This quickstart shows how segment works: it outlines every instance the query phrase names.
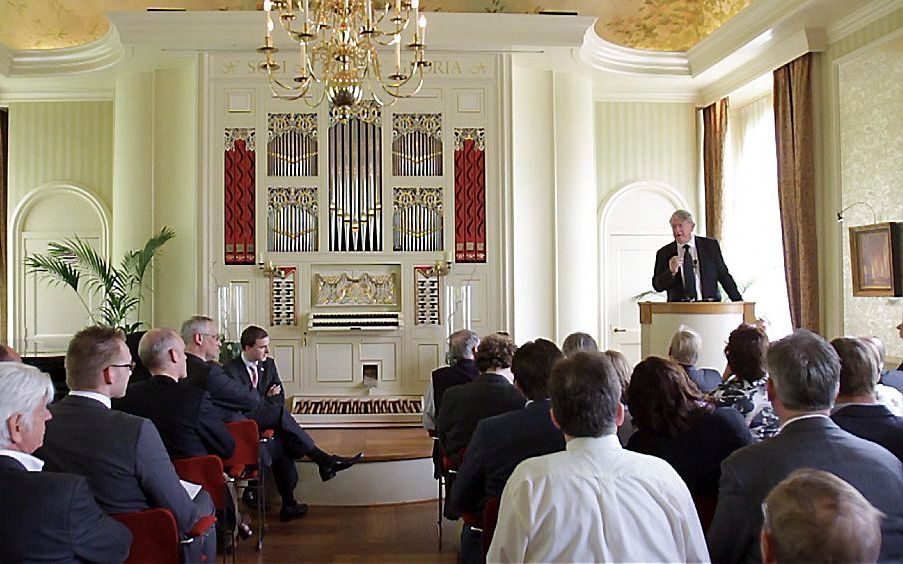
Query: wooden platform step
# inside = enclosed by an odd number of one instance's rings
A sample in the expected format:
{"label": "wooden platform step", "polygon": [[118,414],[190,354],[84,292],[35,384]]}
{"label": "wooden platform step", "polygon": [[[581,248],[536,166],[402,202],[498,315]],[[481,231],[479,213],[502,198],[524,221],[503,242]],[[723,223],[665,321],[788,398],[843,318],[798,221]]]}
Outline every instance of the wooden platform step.
{"label": "wooden platform step", "polygon": [[316,428],[308,430],[320,449],[329,452],[344,455],[352,455],[358,452],[364,452],[364,462],[411,460],[431,457],[432,447],[432,440],[423,428],[405,427],[373,427],[369,428]]}

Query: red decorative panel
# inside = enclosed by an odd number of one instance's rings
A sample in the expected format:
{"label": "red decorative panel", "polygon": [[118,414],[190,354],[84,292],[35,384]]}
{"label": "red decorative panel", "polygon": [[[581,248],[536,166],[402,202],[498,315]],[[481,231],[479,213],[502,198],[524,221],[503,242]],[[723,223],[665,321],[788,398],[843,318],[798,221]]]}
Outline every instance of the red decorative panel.
{"label": "red decorative panel", "polygon": [[227,128],[225,132],[224,179],[225,265],[255,264],[255,130],[246,128]]}
{"label": "red decorative panel", "polygon": [[486,263],[485,184],[485,158],[484,129],[467,128],[454,130],[455,144],[454,162],[455,190],[455,261],[461,263]]}

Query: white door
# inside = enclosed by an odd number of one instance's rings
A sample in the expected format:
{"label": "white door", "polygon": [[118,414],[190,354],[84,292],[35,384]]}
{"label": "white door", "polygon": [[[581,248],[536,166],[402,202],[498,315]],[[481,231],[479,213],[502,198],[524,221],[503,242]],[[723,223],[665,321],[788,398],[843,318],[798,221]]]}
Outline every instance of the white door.
{"label": "white door", "polygon": [[655,253],[664,243],[661,235],[611,235],[609,241],[609,252],[607,258],[610,262],[609,269],[610,280],[609,291],[604,303],[607,304],[608,334],[609,347],[622,352],[632,365],[640,362],[640,330],[638,301],[653,301],[662,299],[660,294],[646,295],[638,299],[639,295],[652,290],[651,283]]}

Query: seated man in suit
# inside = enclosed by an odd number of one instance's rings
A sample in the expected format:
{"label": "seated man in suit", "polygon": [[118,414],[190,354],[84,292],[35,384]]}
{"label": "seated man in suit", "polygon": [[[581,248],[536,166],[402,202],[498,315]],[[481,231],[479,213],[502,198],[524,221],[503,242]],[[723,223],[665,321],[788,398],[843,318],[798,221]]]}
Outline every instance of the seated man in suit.
{"label": "seated man in suit", "polygon": [[317,447],[312,437],[299,425],[285,406],[285,396],[274,360],[269,357],[269,336],[262,328],[252,325],[243,330],[240,341],[243,353],[224,366],[225,372],[233,380],[260,397],[260,406],[244,415],[255,420],[260,429],[273,429],[278,440],[278,447],[273,456],[272,466],[277,487],[283,502],[280,517],[284,522],[304,515],[307,511],[307,505],[297,503],[294,498],[294,491],[298,478],[295,461],[306,456],[318,466],[320,476],[323,481],[331,480],[337,473],[350,467],[362,458],[362,452],[350,458],[327,453]]}
{"label": "seated man in suit", "polygon": [[673,335],[668,352],[670,358],[681,365],[689,377],[704,394],[712,391],[721,384],[722,378],[719,372],[710,368],[699,368],[695,367],[702,344],[702,339],[698,333],[687,327],[681,326],[679,330]]}
{"label": "seated man in suit", "polygon": [[[563,434],[553,423],[549,413],[548,380],[554,363],[564,356],[554,343],[545,339],[537,339],[518,348],[513,357],[512,368],[515,386],[529,399],[525,408],[486,418],[479,422],[472,438],[448,499],[448,512],[460,514],[466,512],[482,515],[486,499],[492,497],[500,498],[507,479],[521,461],[533,457],[563,450],[565,446]],[[478,561],[481,556],[481,537],[465,524],[461,534],[461,552],[463,561]]]}
{"label": "seated man in suit", "polygon": [[903,464],[883,447],[850,434],[839,427],[828,417],[839,388],[840,360],[834,349],[821,337],[804,329],[799,329],[789,336],[770,345],[767,355],[769,371],[768,391],[783,426],[778,434],[759,443],[737,450],[723,462],[717,508],[707,537],[713,562],[743,562],[760,560],[759,532],[762,526],[761,504],[771,489],[797,469],[807,467],[830,472],[847,481],[887,516],[882,524],[881,560],[900,561],[903,557]]}
{"label": "seated man in suit", "polygon": [[0,362],[22,362],[21,358],[15,350],[7,345],[3,344],[0,344]]}
{"label": "seated man in suit", "polygon": [[221,410],[224,420],[228,421],[244,419],[243,413],[251,412],[261,405],[261,395],[229,377],[218,362],[222,343],[221,336],[217,333],[214,321],[209,317],[196,315],[183,322],[180,333],[185,344],[187,373],[184,382],[208,392],[214,405]]}
{"label": "seated man in suit", "polygon": [[831,344],[838,354],[841,362],[840,386],[831,417],[833,421],[843,429],[857,436],[874,442],[886,448],[903,462],[903,417],[896,416],[884,405],[877,402],[874,392],[875,386],[879,376],[878,367],[873,356],[865,343],[860,339],[845,337],[833,339]]}
{"label": "seated man in suit", "polygon": [[[422,418],[423,425],[428,431],[431,437],[436,437],[436,416],[441,405],[445,391],[455,386],[472,382],[479,374],[474,357],[479,344],[479,336],[471,330],[462,329],[451,334],[448,339],[449,347],[449,359],[450,365],[438,368],[432,372],[431,378],[424,396]],[[434,478],[439,478],[441,471],[441,454],[437,438],[433,443]]]}
{"label": "seated man in suit", "polygon": [[743,301],[738,288],[725,263],[717,240],[694,235],[693,231],[695,227],[692,214],[685,210],[677,210],[671,215],[670,224],[675,241],[666,245],[657,251],[652,284],[656,292],[667,291],[667,301],[721,301],[721,295],[717,286],[720,283],[732,301]]}
{"label": "seated man in suit", "polygon": [[[70,342],[65,359],[67,378],[70,394],[50,407],[53,418],[47,425],[44,445],[38,452],[49,470],[74,473],[85,477],[97,502],[104,511],[111,514],[136,512],[153,507],[162,507],[171,511],[183,536],[204,516],[214,514],[213,502],[206,492],[200,491],[193,500],[182,486],[156,428],[150,420],[110,409],[112,399],[125,395],[133,363],[122,333],[116,329],[94,326],[78,331]],[[186,558],[193,561],[202,559],[202,553],[212,562],[216,553],[215,532],[212,527],[206,534],[188,545]]]}
{"label": "seated man in suit", "polygon": [[873,336],[864,336],[858,338],[868,346],[874,358],[880,374],[879,381],[875,386],[874,394],[878,403],[884,404],[894,415],[903,416],[903,393],[895,387],[883,383],[885,380],[894,381],[893,375],[885,378],[884,362],[885,364],[885,349],[881,340]]}
{"label": "seated man in suit", "polygon": [[881,543],[881,512],[876,509],[854,488],[831,473],[812,469],[801,469],[795,471],[772,490],[763,504],[764,521],[760,541],[764,564],[780,564],[802,562],[839,562],[874,563],[878,559]]}
{"label": "seated man in suit", "polygon": [[448,337],[450,365],[441,367],[433,371],[424,398],[422,419],[423,425],[431,434],[435,436],[436,424],[436,416],[441,404],[444,392],[451,387],[471,382],[480,374],[474,359],[479,343],[479,336],[472,331],[464,329],[453,333]]}
{"label": "seated man in suit", "polygon": [[580,332],[574,332],[567,336],[562,343],[562,352],[564,356],[568,357],[578,352],[599,352],[598,344],[592,336],[586,333]]}
{"label": "seated man in suit", "polygon": [[69,562],[80,561],[103,562],[121,562],[128,556],[132,536],[128,529],[102,512],[93,497],[84,478],[77,475],[41,472],[44,462],[30,454],[42,445],[46,422],[52,416],[46,407],[55,395],[50,377],[36,368],[15,362],[2,362],[0,366],[0,513],[4,516],[0,534],[0,562]]}
{"label": "seated man in suit", "polygon": [[178,384],[186,375],[186,363],[185,346],[179,334],[167,327],[149,330],[141,339],[138,349],[139,356],[152,376],[148,380],[129,386],[125,397],[113,401],[114,408],[149,419],[154,423],[171,458],[176,459],[212,454],[225,459],[231,457],[235,448],[234,439],[227,429],[220,413],[211,402],[209,393],[193,386]]}
{"label": "seated man in suit", "polygon": [[440,445],[448,457],[460,464],[462,451],[466,448],[477,425],[484,418],[523,408],[526,400],[521,392],[512,385],[511,363],[517,347],[509,336],[497,333],[483,338],[476,354],[476,364],[482,374],[470,383],[454,387],[446,391],[437,419],[437,432]]}
{"label": "seated man in suit", "polygon": [[550,379],[551,411],[566,440],[566,450],[525,460],[517,466],[504,488],[497,527],[486,559],[491,562],[703,562],[708,560],[703,532],[689,490],[675,470],[663,459],[623,450],[615,433],[624,416],[619,379],[609,359],[602,354],[581,352],[555,363]]}

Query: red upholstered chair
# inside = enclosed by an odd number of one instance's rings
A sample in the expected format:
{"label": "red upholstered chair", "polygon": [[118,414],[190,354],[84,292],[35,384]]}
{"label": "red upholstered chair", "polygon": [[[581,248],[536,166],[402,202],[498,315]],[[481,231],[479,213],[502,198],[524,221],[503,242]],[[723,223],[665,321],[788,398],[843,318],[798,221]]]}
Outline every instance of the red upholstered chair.
{"label": "red upholstered chair", "polygon": [[129,564],[178,564],[180,560],[180,545],[190,543],[207,532],[216,523],[216,518],[212,516],[202,517],[188,533],[185,540],[180,539],[177,524],[173,515],[169,510],[162,508],[155,508],[137,512],[113,515],[112,517],[126,526],[132,533],[133,539],[129,554],[125,562]]}
{"label": "red upholstered chair", "polygon": [[[266,528],[265,501],[265,490],[264,473],[261,468],[260,455],[260,447],[273,438],[273,430],[267,430],[260,435],[256,422],[249,419],[225,423],[235,442],[235,450],[232,457],[223,461],[223,466],[230,481],[234,483],[237,490],[248,488],[254,489],[257,495],[258,502],[258,532],[257,551],[262,550],[264,533]],[[256,481],[256,485],[251,484]]]}
{"label": "red upholstered chair", "polygon": [[[449,456],[443,451],[442,456],[443,475],[446,479],[446,495],[453,484],[459,468],[459,463],[453,458]],[[463,512],[460,516],[464,524],[470,526],[475,532],[482,532],[482,516],[475,513]],[[463,463],[466,451],[466,448],[459,450],[458,460]],[[440,536],[441,534],[441,522],[440,524]]]}
{"label": "red upholstered chair", "polygon": [[[206,455],[204,456],[192,457],[173,460],[172,463],[180,479],[200,485],[210,495],[218,515],[224,515],[226,510],[226,481],[223,471],[222,459],[214,455]],[[234,534],[229,534],[232,545],[234,553]],[[225,562],[226,551],[223,549],[223,558]],[[225,520],[221,525],[225,526]]]}
{"label": "red upholstered chair", "polygon": [[482,523],[482,547],[484,560],[488,552],[497,523],[500,505],[500,498],[492,496],[485,498]]}

